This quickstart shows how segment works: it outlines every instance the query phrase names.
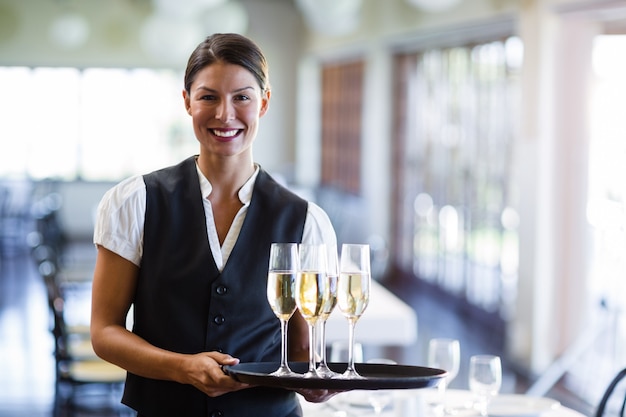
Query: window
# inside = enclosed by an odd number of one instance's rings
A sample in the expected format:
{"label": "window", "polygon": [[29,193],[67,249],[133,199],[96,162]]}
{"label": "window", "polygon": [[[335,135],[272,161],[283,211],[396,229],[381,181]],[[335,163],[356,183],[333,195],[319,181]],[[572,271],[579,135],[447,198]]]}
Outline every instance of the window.
{"label": "window", "polygon": [[517,280],[518,243],[517,238],[517,213],[511,208],[510,169],[516,117],[518,72],[521,64],[522,47],[520,39],[513,37],[480,44],[430,49],[419,52],[397,54],[395,58],[395,71],[397,106],[394,112],[394,181],[398,184],[394,192],[394,227],[396,264],[423,280],[494,315],[506,316],[514,305],[507,301],[514,296]]}
{"label": "window", "polygon": [[361,141],[362,99],[364,63],[358,60],[357,62],[325,65],[322,71],[322,159],[321,182],[322,186],[336,189],[354,195],[360,195],[361,189],[360,181],[361,157]]}
{"label": "window", "polygon": [[117,180],[176,162],[198,151],[182,98],[182,75],[173,71],[142,69],[101,69],[0,67],[0,113],[8,115],[0,126],[0,176],[15,176],[35,179],[52,178],[66,180],[80,179],[89,180]]}
{"label": "window", "polygon": [[626,272],[626,263],[624,257],[626,246],[626,188],[624,188],[626,147],[626,123],[624,119],[623,102],[626,91],[626,83],[624,76],[626,69],[626,35],[601,35],[594,40],[593,64],[595,79],[591,107],[591,129],[589,175],[589,194],[588,215],[595,235],[592,278],[593,290],[597,298],[604,298],[611,308],[623,309],[626,305],[623,296],[626,290],[624,279]]}
{"label": "window", "polygon": [[626,271],[626,190],[624,186],[626,147],[626,123],[624,119],[623,102],[626,95],[626,81],[624,77],[626,69],[626,30],[623,20],[617,31],[606,30],[605,34],[594,36],[590,59],[593,71],[590,91],[589,114],[589,151],[587,207],[587,218],[592,232],[587,255],[590,262],[588,285],[584,288],[588,298],[583,305],[598,306],[591,309],[584,330],[566,354],[576,352],[576,363],[566,369],[565,386],[589,404],[597,404],[610,380],[626,363],[626,351],[623,346],[626,339],[626,321],[624,317],[626,282],[624,278]]}

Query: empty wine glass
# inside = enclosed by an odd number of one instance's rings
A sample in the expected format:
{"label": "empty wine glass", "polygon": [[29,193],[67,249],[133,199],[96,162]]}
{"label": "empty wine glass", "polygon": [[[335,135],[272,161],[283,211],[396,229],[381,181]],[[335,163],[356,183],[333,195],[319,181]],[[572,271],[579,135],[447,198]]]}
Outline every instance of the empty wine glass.
{"label": "empty wine glass", "polygon": [[364,378],[359,375],[355,368],[353,351],[354,345],[354,331],[356,323],[365,310],[369,302],[370,286],[370,249],[368,244],[343,244],[342,247],[340,265],[340,274],[338,282],[337,297],[339,307],[343,315],[347,318],[349,325],[349,356],[347,370],[342,374],[342,378],[351,379],[359,379]]}
{"label": "empty wine glass", "polygon": [[298,253],[298,248],[296,243],[272,243],[270,250],[270,255],[267,286],[267,298],[271,308],[280,321],[281,325],[281,362],[279,368],[270,375],[277,376],[292,376],[296,374],[289,368],[287,358],[287,328],[289,319],[293,314],[296,308],[295,297],[295,285],[299,262]]}
{"label": "empty wine glass", "polygon": [[307,323],[309,332],[309,366],[308,370],[304,375],[305,378],[312,378],[317,377],[315,355],[316,350],[315,335],[315,325],[322,313],[327,297],[327,275],[326,270],[327,261],[326,244],[315,245],[303,244],[299,246],[300,264],[300,268],[297,274],[296,281],[296,304],[300,313]]}
{"label": "empty wine glass", "polygon": [[[373,408],[376,416],[380,416],[385,408],[392,402],[393,398],[393,392],[389,390],[379,389],[381,390],[372,390],[368,391],[368,401]],[[374,358],[367,361],[368,364],[373,364],[396,365],[397,363],[391,359],[383,358]]]}
{"label": "empty wine glass", "polygon": [[337,248],[333,245],[328,247],[327,254],[328,258],[326,279],[327,283],[326,291],[324,297],[324,306],[319,319],[320,327],[320,344],[321,349],[320,362],[316,370],[317,374],[321,377],[326,378],[331,378],[339,375],[328,367],[326,355],[326,322],[330,315],[334,309],[337,302],[337,290],[338,272],[339,270]]}
{"label": "empty wine glass", "polygon": [[458,374],[460,366],[460,344],[458,340],[445,338],[430,339],[428,353],[428,366],[445,370],[447,373],[446,377],[441,380],[438,386],[439,391],[438,402],[435,408],[442,414],[453,414],[454,410],[448,409],[446,402],[446,391],[450,383]]}
{"label": "empty wine glass", "polygon": [[502,380],[502,370],[500,357],[492,355],[475,355],[470,358],[469,375],[469,385],[470,391],[476,396],[475,407],[482,416],[487,416],[487,408],[492,398],[497,395],[500,389]]}

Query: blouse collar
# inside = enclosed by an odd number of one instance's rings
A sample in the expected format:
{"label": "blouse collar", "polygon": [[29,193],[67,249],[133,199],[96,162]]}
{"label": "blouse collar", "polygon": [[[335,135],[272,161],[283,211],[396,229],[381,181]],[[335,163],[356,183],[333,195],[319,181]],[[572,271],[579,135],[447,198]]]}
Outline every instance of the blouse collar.
{"label": "blouse collar", "polygon": [[[259,171],[259,165],[255,163],[255,171],[251,176],[238,191],[238,196],[242,204],[247,205],[250,203],[252,196],[255,181],[258,175]],[[212,191],[212,186],[208,179],[204,175],[201,171],[196,162],[196,170],[199,178],[201,194],[207,200]]]}

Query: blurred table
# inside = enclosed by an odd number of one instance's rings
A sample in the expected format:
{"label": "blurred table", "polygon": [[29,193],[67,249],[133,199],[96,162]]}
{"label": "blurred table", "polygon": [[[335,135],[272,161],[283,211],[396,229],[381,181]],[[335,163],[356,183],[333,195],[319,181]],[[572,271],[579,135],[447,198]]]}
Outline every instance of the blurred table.
{"label": "blurred table", "polygon": [[[417,337],[417,317],[413,309],[376,281],[372,280],[369,305],[357,323],[355,329],[355,340],[365,345],[384,346],[404,346],[413,344]],[[331,315],[326,324],[326,340],[328,345],[334,341],[347,340],[348,334],[348,323],[337,307]]]}
{"label": "blurred table", "polygon": [[[519,394],[501,394],[492,400],[492,406],[489,411],[489,417],[585,417],[583,414],[563,406],[554,400],[542,397],[532,397]],[[313,404],[301,399],[304,417],[343,417],[374,416],[373,407],[369,404],[368,397],[369,391],[353,391],[339,394],[325,403]],[[428,389],[387,391],[391,396],[391,402],[382,413],[380,417],[434,417],[433,404],[438,394],[435,388]],[[460,417],[476,417],[480,414],[472,408],[473,398],[471,393],[466,390],[450,390],[447,394],[447,405],[454,409],[454,415]]]}

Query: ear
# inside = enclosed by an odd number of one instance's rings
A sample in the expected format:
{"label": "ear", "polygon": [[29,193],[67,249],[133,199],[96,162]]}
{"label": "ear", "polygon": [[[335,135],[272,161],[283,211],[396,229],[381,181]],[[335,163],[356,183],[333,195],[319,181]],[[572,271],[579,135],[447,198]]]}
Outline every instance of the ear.
{"label": "ear", "polygon": [[259,113],[259,117],[261,117],[268,111],[269,107],[269,103],[271,95],[271,91],[269,89],[262,93],[261,103],[261,107]]}
{"label": "ear", "polygon": [[191,109],[190,98],[186,90],[183,89],[182,91],[182,95],[184,100],[184,104],[187,112],[190,116],[191,114]]}

